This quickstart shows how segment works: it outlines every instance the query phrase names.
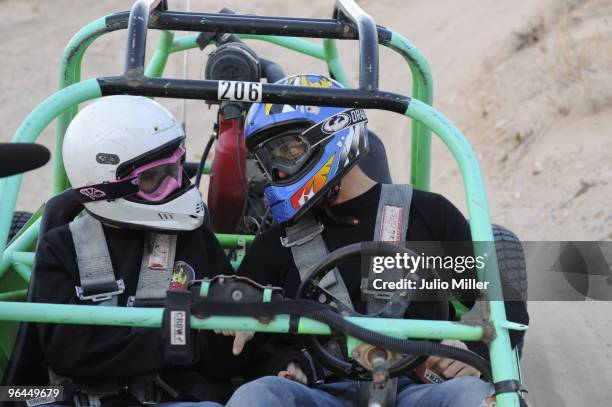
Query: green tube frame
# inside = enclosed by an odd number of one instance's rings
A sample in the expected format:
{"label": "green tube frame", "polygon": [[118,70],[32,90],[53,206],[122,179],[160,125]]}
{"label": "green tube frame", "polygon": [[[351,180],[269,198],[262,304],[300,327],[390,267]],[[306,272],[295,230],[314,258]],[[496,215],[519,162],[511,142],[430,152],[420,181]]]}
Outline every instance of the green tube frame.
{"label": "green tube frame", "polygon": [[[412,119],[412,146],[411,181],[417,188],[428,189],[430,180],[431,128],[448,147],[457,161],[464,179],[471,229],[477,255],[483,250],[478,241],[489,242],[493,240],[484,183],[477,160],[467,140],[444,116],[430,107],[433,97],[433,83],[427,62],[414,46],[399,34],[392,32],[391,40],[385,45],[401,54],[410,65],[413,78],[413,99],[405,115]],[[105,18],[101,18],[84,27],[70,42],[62,60],[60,79],[61,90],[47,99],[32,111],[16,132],[13,142],[33,142],[53,119],[58,117],[54,171],[54,193],[68,186],[61,162],[61,144],[65,130],[78,109],[78,104],[101,96],[99,86],[94,78],[79,83],[82,57],[87,47],[99,36],[122,27],[106,27]],[[161,318],[161,309],[138,310],[140,317],[128,314],[128,310],[114,308],[60,305],[43,304],[47,312],[41,313],[41,304],[3,302],[0,308],[0,320],[78,323],[97,323],[142,326],[135,322],[147,314],[145,320],[157,327]],[[406,335],[417,338],[449,338],[477,340],[482,338],[482,328],[443,321],[394,321],[390,323],[374,319],[359,319],[355,322],[389,335]],[[518,380],[518,363],[510,347],[508,331],[512,329],[527,329],[523,326],[507,322],[503,302],[490,301],[489,323],[494,327],[496,335],[489,345],[494,381]],[[346,76],[339,62],[334,40],[324,40],[323,46],[302,39],[246,35],[242,38],[262,40],[299,51],[327,62],[330,72],[339,80],[348,84]],[[233,317],[214,317],[203,321],[195,321],[194,327],[201,329],[231,328],[273,332],[285,332],[288,321],[279,315],[274,323],[263,326],[251,318]],[[161,75],[169,54],[196,47],[195,37],[186,37],[174,40],[172,33],[162,32],[160,43],[146,74],[152,76]],[[40,222],[38,221],[3,251],[0,266],[0,276],[14,263],[25,266],[23,252],[28,250],[36,239]],[[22,176],[15,176],[0,181],[0,193],[4,197],[3,204],[8,204],[0,213],[0,247],[4,246]],[[302,319],[299,333],[322,334],[329,333],[329,329],[316,321]],[[518,406],[518,397],[514,392],[497,395],[498,406]],[[487,275],[499,279],[496,258],[488,262]],[[241,237],[226,235],[217,237],[227,245]],[[2,294],[1,299],[17,298],[21,291]],[[389,331],[389,326],[397,326],[394,333]],[[67,307],[74,307],[66,314]]]}
{"label": "green tube frame", "polygon": [[[84,27],[72,37],[64,51],[60,66],[59,87],[62,89],[80,81],[82,59],[88,47],[101,35],[124,28],[120,25],[106,26],[106,16],[93,21]],[[299,38],[244,34],[240,38],[266,41],[308,55],[326,62],[331,75],[346,86],[351,86],[338,57],[335,40],[325,39],[321,45]],[[427,61],[418,49],[400,34],[390,30],[392,34],[390,41],[384,45],[397,52],[408,62],[413,78],[413,97],[431,105],[433,100],[433,82]],[[411,183],[418,189],[429,190],[430,184],[431,148],[431,134],[429,129],[414,121],[412,127],[411,172]],[[156,51],[145,73],[148,76],[160,76],[163,72],[168,56],[172,53],[196,48],[196,36],[185,37],[174,39],[173,32],[163,31]],[[53,164],[53,195],[57,194],[69,187],[62,159],[62,149],[63,137],[70,122],[78,111],[78,103],[65,111],[58,118],[55,141]],[[10,197],[3,202],[0,212],[0,246],[4,248],[22,179],[0,180],[0,191]],[[20,142],[16,138],[12,142]]]}
{"label": "green tube frame", "polygon": [[[0,320],[51,323],[107,325],[157,328],[161,327],[163,308],[156,308],[110,307],[106,306],[54,304],[3,302],[0,308]],[[439,339],[441,334],[448,338],[469,341],[476,341],[482,338],[484,329],[480,326],[467,325],[446,321],[425,321],[359,317],[346,317],[348,321],[390,336],[408,338]],[[196,329],[216,329],[249,330],[260,332],[288,333],[290,324],[288,315],[279,315],[268,323],[259,322],[256,318],[244,317],[209,317],[202,319],[191,316],[191,326]],[[298,334],[330,335],[331,331],[327,325],[308,318],[300,318],[298,325]]]}
{"label": "green tube frame", "polygon": [[[239,37],[246,40],[258,40],[268,42],[325,61],[331,74],[341,83],[347,87],[351,86],[339,58],[335,39],[323,39],[323,46],[301,38],[279,37],[263,35],[239,34]],[[83,55],[91,43],[101,35],[118,29],[121,27],[106,27],[104,17],[94,21],[81,29],[70,41],[65,49],[60,68],[60,89],[79,81]],[[392,35],[390,42],[382,44],[401,54],[411,69],[413,83],[412,96],[430,105],[433,103],[433,80],[429,66],[424,56],[413,44],[400,34],[391,30]],[[431,131],[418,123],[413,123],[412,129],[411,170],[411,183],[416,187],[423,190],[430,190]],[[162,31],[157,49],[145,72],[146,76],[156,77],[162,74],[169,55],[176,52],[197,48],[196,40],[197,36],[175,38],[172,32]],[[54,174],[54,193],[58,193],[69,186],[61,162],[61,155],[55,154]],[[56,151],[61,151],[61,144],[66,128],[77,111],[78,106],[63,114],[59,119],[56,131]]]}
{"label": "green tube frame", "polygon": [[[463,177],[468,208],[471,232],[474,240],[474,248],[476,255],[484,255],[484,243],[493,241],[491,225],[484,182],[478,162],[469,143],[463,134],[443,115],[419,100],[413,99],[405,113],[407,117],[419,122],[431,129],[447,145],[457,162]],[[56,116],[69,107],[101,96],[101,92],[96,79],[89,79],[60,90],[34,109],[19,128],[15,137],[23,142],[34,142],[46,126]],[[495,330],[496,336],[488,343],[492,365],[494,381],[519,380],[518,371],[518,363],[510,345],[509,334],[510,329],[526,330],[524,326],[507,321],[503,301],[490,301],[489,323]],[[0,319],[19,320],[26,320],[29,310],[33,310],[39,304],[3,302],[0,312]],[[134,323],[133,319],[121,319],[124,309],[111,308],[107,311],[98,306],[84,313],[90,319],[80,319],[81,323],[88,321],[94,321],[98,312],[122,325]],[[494,251],[489,254],[486,266],[487,277],[493,287],[500,289],[496,255]],[[518,396],[514,393],[498,394],[498,403],[501,407],[518,406]],[[249,318],[236,317],[231,322],[249,329],[260,330],[264,328],[249,322]],[[69,322],[71,317],[59,313],[46,316],[45,322]],[[417,326],[430,327],[433,321],[413,321]],[[435,332],[435,337],[441,339],[445,337],[446,327]],[[317,330],[310,324],[300,333],[312,333]],[[285,332],[279,327],[271,328],[267,325],[265,329],[271,329],[275,332]],[[219,326],[228,326],[222,324],[229,319],[219,317]],[[20,243],[20,239],[26,240],[28,234],[24,233],[14,244]],[[459,325],[467,330],[467,325],[448,322],[449,325]],[[37,318],[37,312],[32,312],[31,318]],[[393,323],[402,325],[404,321],[395,321]],[[154,311],[160,313],[161,308]],[[203,327],[211,327],[204,323]],[[370,321],[366,321],[371,328]],[[64,310],[69,308],[56,308]]]}

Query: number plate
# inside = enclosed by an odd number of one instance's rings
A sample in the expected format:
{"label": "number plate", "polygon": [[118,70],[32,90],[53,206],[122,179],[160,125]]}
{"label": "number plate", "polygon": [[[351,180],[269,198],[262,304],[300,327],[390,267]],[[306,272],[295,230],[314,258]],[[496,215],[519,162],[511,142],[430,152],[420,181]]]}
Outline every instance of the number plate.
{"label": "number plate", "polygon": [[226,81],[219,81],[218,90],[218,100],[224,100],[241,101],[253,103],[261,102],[262,96],[262,84],[257,82]]}

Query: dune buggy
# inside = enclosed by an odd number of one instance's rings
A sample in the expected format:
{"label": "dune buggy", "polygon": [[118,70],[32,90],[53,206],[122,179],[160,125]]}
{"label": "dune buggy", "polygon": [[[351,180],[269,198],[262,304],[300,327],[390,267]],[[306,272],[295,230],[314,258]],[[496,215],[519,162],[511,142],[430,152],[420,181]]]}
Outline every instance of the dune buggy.
{"label": "dune buggy", "polygon": [[[487,243],[498,240],[514,245],[513,235],[491,224],[482,175],[474,152],[464,136],[447,118],[432,108],[433,83],[427,62],[418,49],[399,33],[378,25],[352,0],[338,0],[331,19],[290,18],[232,14],[228,9],[218,13],[173,12],[163,0],[136,0],[129,12],[121,12],[97,19],[80,30],[68,43],[61,62],[60,90],[38,105],[18,127],[13,142],[34,142],[50,122],[57,119],[53,175],[53,195],[7,243],[22,176],[0,180],[0,245],[3,249],[0,264],[0,373],[7,384],[44,384],[46,373],[33,322],[161,327],[164,308],[126,308],[32,303],[28,294],[36,281],[35,252],[37,238],[53,227],[70,222],[83,208],[72,198],[60,155],[63,136],[80,103],[100,97],[119,94],[203,100],[219,104],[218,121],[199,162],[186,163],[186,169],[198,184],[203,174],[211,174],[208,198],[211,224],[221,245],[231,252],[234,267],[240,263],[246,246],[270,223],[262,196],[263,180],[245,150],[241,136],[247,104],[255,102],[350,107],[387,110],[412,118],[410,182],[418,189],[429,190],[432,130],[450,149],[462,173],[475,254],[484,253]],[[477,366],[495,386],[498,406],[518,406],[522,389],[518,356],[510,347],[509,330],[524,330],[528,327],[507,320],[501,295],[500,272],[524,284],[523,277],[492,251],[480,279],[490,281],[499,295],[483,302],[482,317],[470,321],[388,320],[359,316],[344,317],[311,302],[275,301],[277,292],[240,279],[213,279],[198,286],[200,303],[192,303],[191,329],[230,329],[326,336],[338,331],[347,336],[348,355],[365,343],[405,355],[449,355],[449,350],[434,341],[447,338],[468,341],[484,341],[489,349],[490,363],[459,350],[451,356]],[[348,87],[341,89],[286,86],[271,83],[285,76],[280,66],[257,56],[241,40],[265,41],[325,61],[331,77]],[[103,34],[127,28],[127,48],[124,74],[117,76],[80,80],[82,58],[90,45]],[[391,364],[374,351],[369,366],[339,360],[318,352],[323,364],[346,376],[373,381],[367,402],[385,404],[385,380],[415,366],[404,359]],[[378,45],[385,46],[400,54],[409,66],[413,81],[412,97],[378,90]],[[206,65],[203,80],[161,78],[170,54],[213,44],[217,47]],[[337,55],[336,40],[359,40],[359,85],[352,89]],[[364,171],[377,181],[389,184],[390,178],[383,145],[374,136],[372,158],[362,164]],[[324,258],[310,275],[309,283],[313,283],[342,259],[360,252],[361,246],[348,246]],[[148,29],[162,30],[159,44],[149,64],[145,67],[145,52]],[[172,30],[196,32],[194,36],[175,38]],[[231,290],[241,290],[243,301],[232,301]],[[206,160],[216,141],[214,160]],[[224,307],[202,305],[212,299]],[[304,38],[322,39],[322,44]],[[262,321],[259,315],[274,316]]]}

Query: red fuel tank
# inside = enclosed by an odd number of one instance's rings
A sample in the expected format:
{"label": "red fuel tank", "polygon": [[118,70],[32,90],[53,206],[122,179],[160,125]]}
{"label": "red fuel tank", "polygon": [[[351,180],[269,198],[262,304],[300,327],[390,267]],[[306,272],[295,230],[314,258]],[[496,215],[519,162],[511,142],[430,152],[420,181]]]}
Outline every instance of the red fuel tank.
{"label": "red fuel tank", "polygon": [[209,184],[208,197],[208,203],[213,231],[219,233],[235,233],[244,209],[246,196],[245,173],[246,148],[244,143],[242,118],[225,119],[222,115],[219,115],[218,138],[215,148]]}

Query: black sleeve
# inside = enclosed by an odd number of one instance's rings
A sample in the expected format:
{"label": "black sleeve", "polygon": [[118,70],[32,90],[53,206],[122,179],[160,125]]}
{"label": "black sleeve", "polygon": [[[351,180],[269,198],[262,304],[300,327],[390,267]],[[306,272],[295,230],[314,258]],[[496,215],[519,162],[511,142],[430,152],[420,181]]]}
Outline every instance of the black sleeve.
{"label": "black sleeve", "polygon": [[[72,377],[115,377],[119,371],[124,376],[158,371],[164,366],[163,353],[163,342],[160,329],[156,329],[87,325],[49,324],[40,324],[37,326],[40,341],[45,358],[51,369],[61,375]],[[74,262],[74,254],[71,247],[64,247],[58,233],[50,231],[43,238],[37,250],[36,267],[36,282],[34,296],[36,302],[42,302],[64,304],[93,304],[81,302],[76,296],[75,291],[76,282],[64,263],[59,259],[64,259],[68,262]]]}
{"label": "black sleeve", "polygon": [[250,278],[260,284],[276,286],[282,286],[282,276],[284,272],[283,268],[287,268],[289,264],[281,264],[285,258],[279,258],[278,253],[275,253],[280,242],[276,238],[280,238],[280,233],[277,226],[262,235],[257,236],[247,250],[246,255],[235,274]]}
{"label": "black sleeve", "polygon": [[[285,370],[288,364],[293,361],[298,363],[306,375],[310,378],[312,374],[309,363],[300,350],[303,348],[302,342],[298,335],[290,335],[257,333],[252,341],[245,347],[243,359],[248,366],[247,373],[248,378],[252,379],[268,375],[275,375],[280,371]],[[285,288],[285,276],[292,271],[293,264],[280,245],[278,240],[280,235],[279,228],[274,228],[267,233],[257,237],[249,249],[241,265],[237,271],[238,274],[252,279],[260,284],[278,286]]]}
{"label": "black sleeve", "polygon": [[203,239],[207,254],[206,258],[207,268],[203,271],[204,276],[210,277],[221,274],[230,275],[234,273],[232,266],[225,252],[219,243],[213,232],[206,225],[202,225],[201,227]]}
{"label": "black sleeve", "polygon": [[[441,225],[443,229],[440,231],[448,242],[467,242],[472,240],[469,223],[457,208],[449,201],[440,195],[441,212],[443,221]],[[506,316],[509,321],[518,323],[528,325],[529,319],[526,302],[518,301],[505,301]],[[512,348],[523,342],[525,331],[510,331],[510,337]],[[473,350],[488,358],[488,352],[484,344],[478,343],[468,345]]]}

